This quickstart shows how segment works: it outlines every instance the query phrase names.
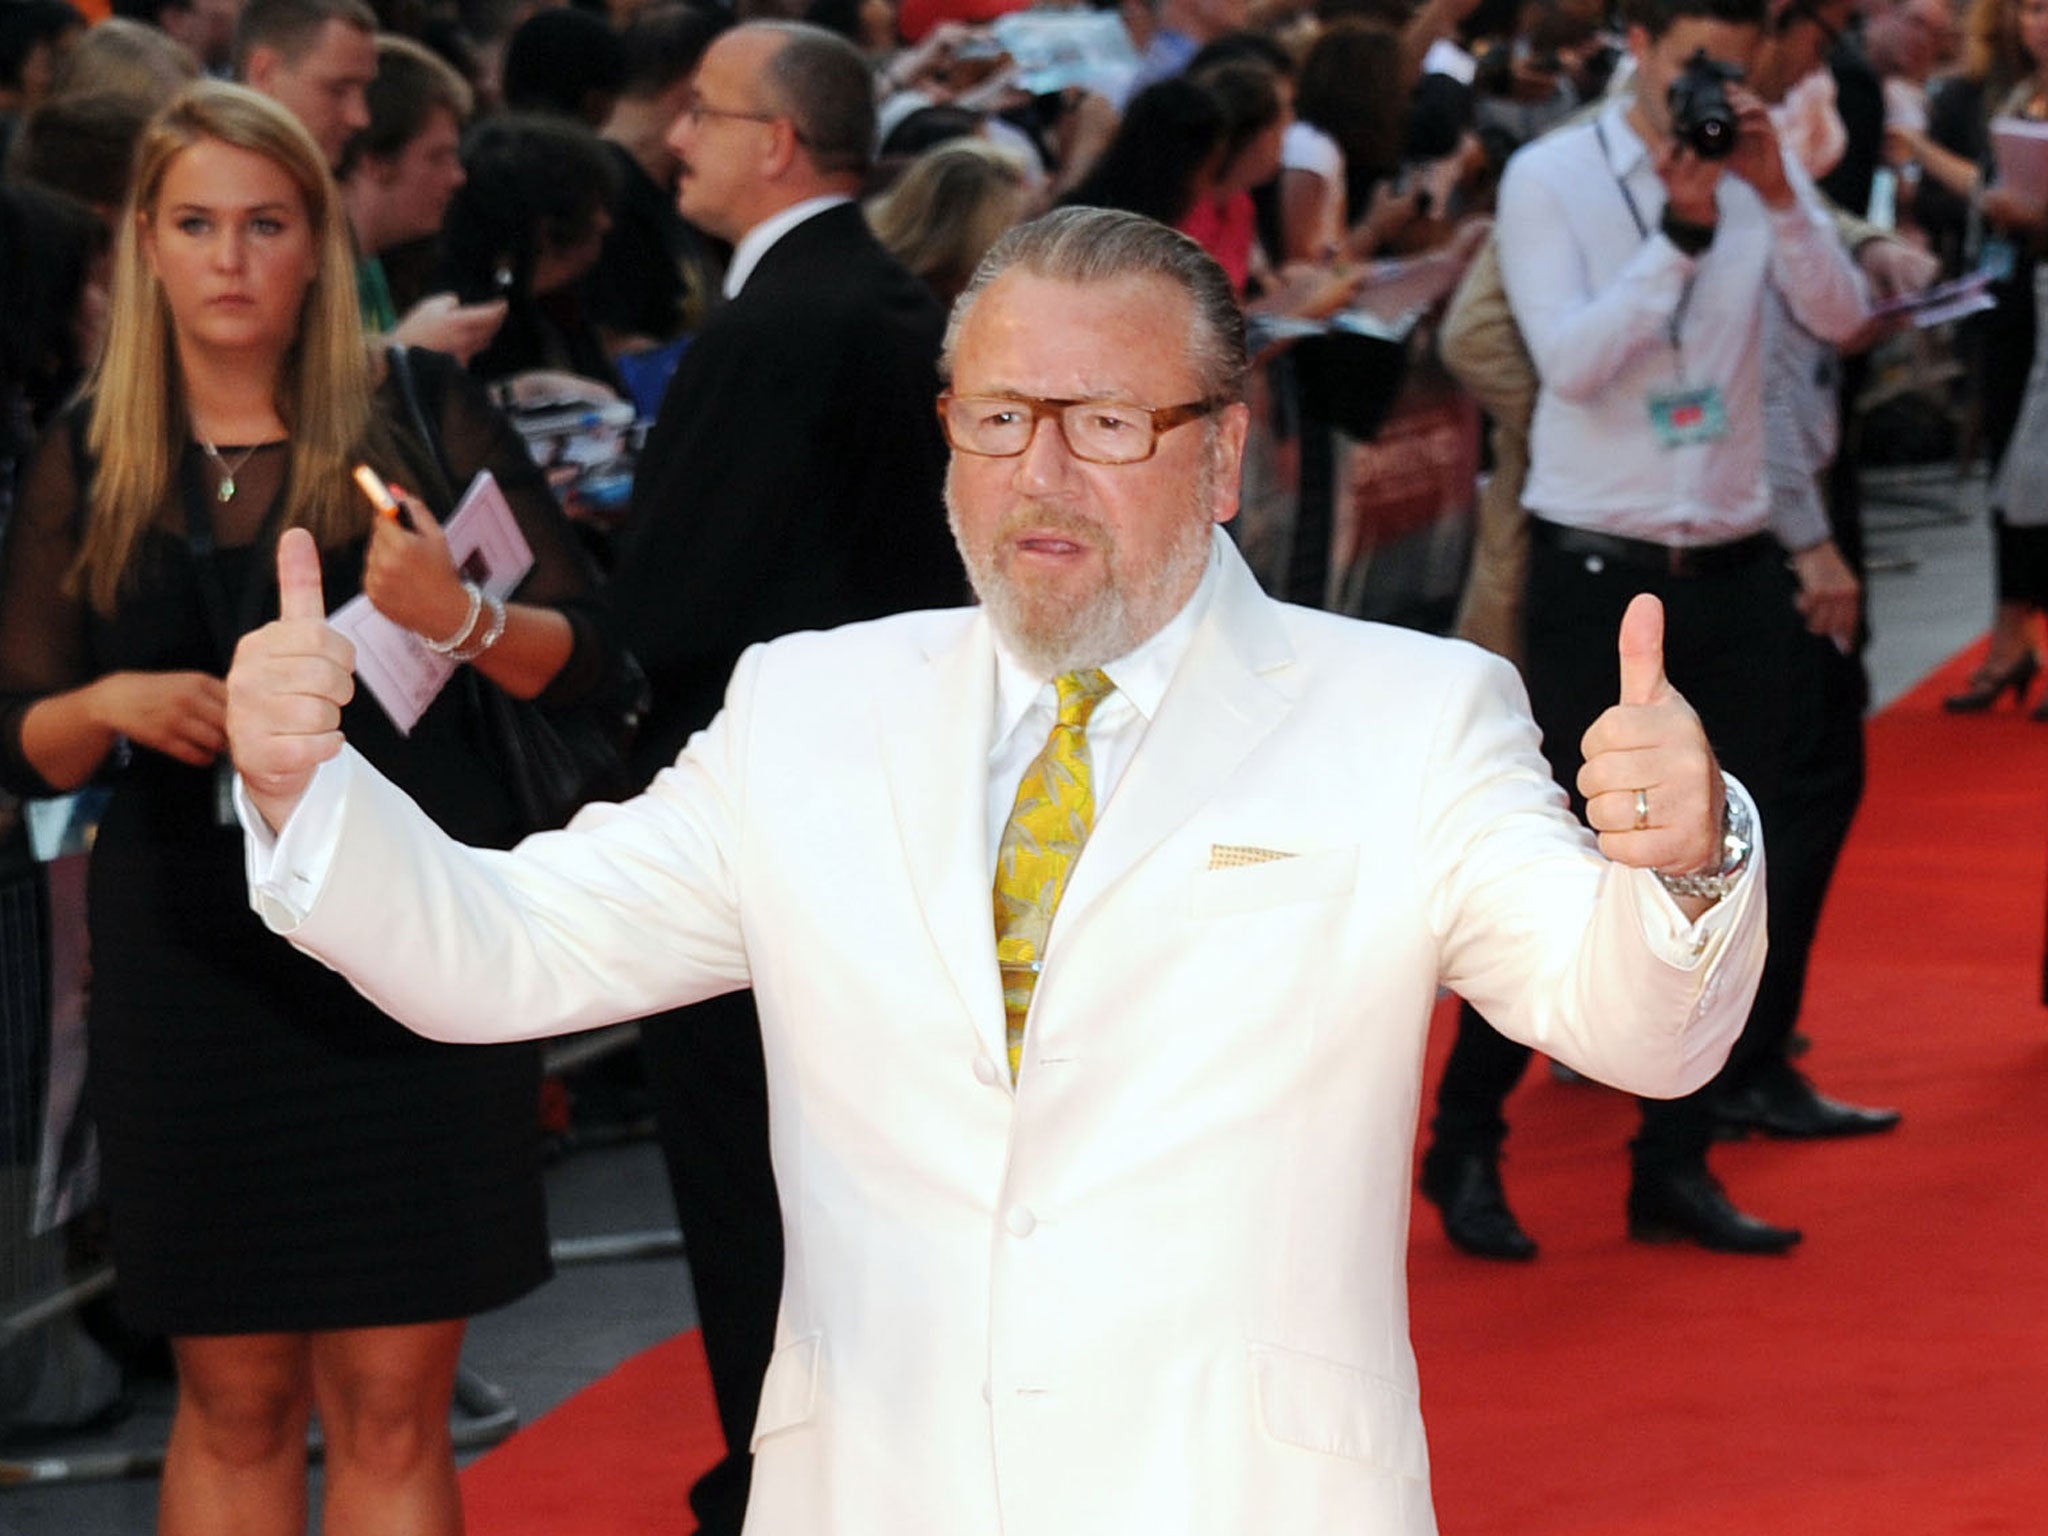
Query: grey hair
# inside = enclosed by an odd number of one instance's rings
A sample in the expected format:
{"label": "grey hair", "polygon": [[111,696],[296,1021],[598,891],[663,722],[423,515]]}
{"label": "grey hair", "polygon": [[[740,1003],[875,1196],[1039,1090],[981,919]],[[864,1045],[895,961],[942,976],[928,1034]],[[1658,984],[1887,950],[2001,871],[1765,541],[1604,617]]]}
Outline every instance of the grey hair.
{"label": "grey hair", "polygon": [[816,169],[827,173],[867,173],[876,139],[873,74],[867,62],[850,41],[825,28],[802,22],[754,21],[745,23],[743,30],[774,33],[784,39],[781,48],[764,64],[761,83],[774,108],[789,116]]}
{"label": "grey hair", "polygon": [[947,380],[952,378],[959,338],[982,293],[1007,271],[1017,267],[1037,277],[1079,285],[1142,275],[1162,277],[1187,294],[1197,318],[1188,340],[1188,355],[1208,400],[1242,401],[1249,367],[1244,319],[1226,272],[1195,241],[1154,220],[1124,211],[1087,207],[1060,208],[1009,231],[990,249],[952,309],[943,344],[940,369]]}

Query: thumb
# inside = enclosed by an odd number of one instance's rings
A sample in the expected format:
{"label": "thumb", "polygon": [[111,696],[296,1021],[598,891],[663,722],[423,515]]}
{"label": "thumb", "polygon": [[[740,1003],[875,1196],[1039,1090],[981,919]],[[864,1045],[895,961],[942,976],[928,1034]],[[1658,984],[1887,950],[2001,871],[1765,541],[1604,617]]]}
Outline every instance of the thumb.
{"label": "thumb", "polygon": [[280,617],[285,620],[304,619],[324,620],[326,616],[320,563],[317,548],[310,532],[302,528],[290,528],[281,536],[277,551],[277,569],[280,597]]}
{"label": "thumb", "polygon": [[1639,593],[1632,601],[1623,617],[1619,633],[1620,703],[1624,705],[1645,705],[1657,702],[1668,687],[1664,671],[1664,611],[1659,598],[1647,593]]}

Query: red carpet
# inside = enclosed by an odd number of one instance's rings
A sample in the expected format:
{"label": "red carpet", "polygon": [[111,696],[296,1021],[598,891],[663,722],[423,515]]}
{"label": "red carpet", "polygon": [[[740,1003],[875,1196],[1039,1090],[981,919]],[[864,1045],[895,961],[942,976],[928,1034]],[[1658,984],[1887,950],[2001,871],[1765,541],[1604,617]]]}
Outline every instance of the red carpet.
{"label": "red carpet", "polygon": [[467,1529],[482,1536],[678,1536],[695,1529],[687,1498],[690,1483],[723,1454],[724,1441],[715,1416],[701,1336],[692,1330],[633,1359],[478,1460],[461,1474]]}
{"label": "red carpet", "polygon": [[[1531,1266],[1486,1265],[1450,1251],[1429,1208],[1418,1210],[1410,1269],[1440,1521],[1446,1536],[2035,1536],[2048,1532],[2048,1012],[2039,1004],[2048,821],[2048,730],[2006,710],[1982,720],[1944,717],[1936,702],[1975,658],[1962,658],[1872,724],[1870,793],[1846,855],[1814,962],[1805,1026],[1816,1044],[1806,1064],[1831,1093],[1906,1109],[1902,1130],[1871,1141],[1812,1145],[1752,1142],[1717,1150],[1715,1166],[1745,1209],[1804,1227],[1808,1240],[1787,1259],[1753,1259],[1628,1243],[1622,1231],[1631,1104],[1606,1090],[1561,1085],[1535,1070],[1514,1104],[1508,1181],[1517,1210],[1545,1250]],[[631,1536],[689,1530],[684,1489],[718,1447],[697,1341],[689,1337],[633,1361],[465,1472],[471,1529],[497,1536]]]}

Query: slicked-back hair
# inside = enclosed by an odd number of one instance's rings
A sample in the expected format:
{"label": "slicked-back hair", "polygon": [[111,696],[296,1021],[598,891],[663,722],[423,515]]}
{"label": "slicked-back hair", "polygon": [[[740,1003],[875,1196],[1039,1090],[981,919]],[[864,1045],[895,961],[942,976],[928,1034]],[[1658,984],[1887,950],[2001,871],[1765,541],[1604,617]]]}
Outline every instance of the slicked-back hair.
{"label": "slicked-back hair", "polygon": [[239,79],[245,76],[249,58],[255,47],[266,46],[276,51],[288,64],[296,64],[317,40],[326,23],[335,19],[368,33],[375,33],[378,26],[376,14],[364,0],[246,0],[237,24],[233,55],[234,70]]}
{"label": "slicked-back hair", "polygon": [[1623,20],[1629,25],[1642,27],[1653,42],[1659,39],[1679,20],[1698,19],[1740,26],[1764,27],[1768,19],[1770,0],[1625,0],[1622,9]]}
{"label": "slicked-back hair", "polygon": [[763,106],[790,118],[815,167],[820,171],[865,174],[871,165],[876,132],[872,74],[866,59],[852,43],[827,29],[800,22],[747,22],[747,29],[774,32],[784,41],[763,69],[760,87],[768,99]]}
{"label": "slicked-back hair", "polygon": [[1155,220],[1118,210],[1087,207],[1060,208],[1009,231],[987,254],[951,311],[941,355],[942,376],[952,379],[960,335],[982,294],[999,278],[1013,269],[1053,281],[1082,285],[1146,276],[1163,279],[1187,294],[1196,320],[1187,341],[1187,354],[1206,400],[1242,401],[1249,365],[1243,316],[1226,273],[1196,242]]}

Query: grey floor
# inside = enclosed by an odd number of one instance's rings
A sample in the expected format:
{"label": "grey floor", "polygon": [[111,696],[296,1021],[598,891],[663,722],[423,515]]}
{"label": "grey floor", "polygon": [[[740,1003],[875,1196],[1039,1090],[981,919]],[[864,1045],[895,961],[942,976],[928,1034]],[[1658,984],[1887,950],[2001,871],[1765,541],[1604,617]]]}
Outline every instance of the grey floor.
{"label": "grey floor", "polygon": [[[1989,538],[1982,511],[1982,483],[1944,469],[1872,472],[1867,481],[1872,567],[1870,599],[1875,638],[1868,658],[1879,705],[1888,703],[1984,630],[1989,612]],[[474,1322],[464,1357],[467,1368],[505,1393],[523,1422],[531,1421],[631,1356],[694,1322],[685,1261],[673,1256],[561,1264],[556,1279],[519,1303]],[[548,1177],[551,1218],[559,1249],[574,1251],[586,1240],[672,1229],[673,1220],[658,1157],[649,1142],[628,1140],[573,1151],[554,1164]],[[155,1483],[146,1476],[116,1480],[37,1482],[0,1490],[0,1536],[139,1536],[153,1529]],[[0,1444],[0,1461],[111,1458],[162,1444],[171,1397],[167,1382],[142,1382],[136,1412],[112,1432],[26,1446]]]}

